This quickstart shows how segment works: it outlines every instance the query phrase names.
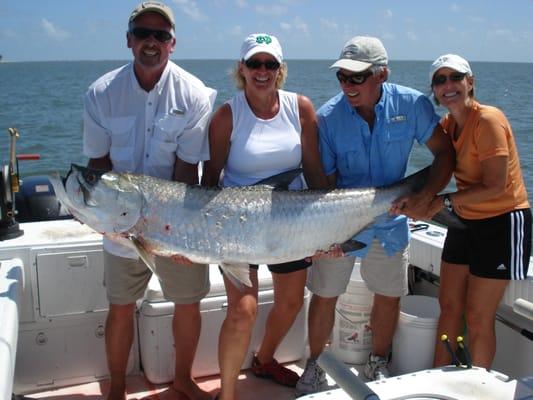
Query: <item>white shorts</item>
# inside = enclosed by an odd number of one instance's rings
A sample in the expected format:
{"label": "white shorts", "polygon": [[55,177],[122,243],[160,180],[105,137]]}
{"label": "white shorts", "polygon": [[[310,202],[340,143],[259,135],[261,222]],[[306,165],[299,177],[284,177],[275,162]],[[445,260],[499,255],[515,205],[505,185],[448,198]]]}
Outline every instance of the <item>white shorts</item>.
{"label": "white shorts", "polygon": [[[407,276],[408,262],[408,247],[392,256],[388,257],[378,241],[374,240],[366,257],[361,260],[361,275],[369,290],[377,294],[393,297],[399,297],[408,293],[408,280]],[[343,257],[341,258],[326,258],[314,260],[312,266],[308,269],[307,288],[313,293],[325,298],[337,297],[345,292],[350,280],[356,257]]]}

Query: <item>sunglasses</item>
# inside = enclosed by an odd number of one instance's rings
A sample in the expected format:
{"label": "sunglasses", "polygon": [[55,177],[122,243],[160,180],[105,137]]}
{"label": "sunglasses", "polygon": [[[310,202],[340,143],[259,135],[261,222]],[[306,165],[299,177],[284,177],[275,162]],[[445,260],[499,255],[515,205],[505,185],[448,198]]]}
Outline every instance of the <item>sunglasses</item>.
{"label": "sunglasses", "polygon": [[139,27],[134,27],[129,32],[139,39],[146,39],[152,35],[157,41],[163,43],[167,42],[173,38],[172,33],[162,30],[155,30],[147,28]]}
{"label": "sunglasses", "polygon": [[445,84],[448,79],[452,82],[459,82],[463,80],[466,75],[465,73],[453,72],[455,73],[452,73],[448,76],[442,74],[438,75],[435,75],[432,80],[432,85],[435,86],[439,86]]}
{"label": "sunglasses", "polygon": [[373,75],[373,72],[371,71],[349,75],[344,75],[341,71],[337,71],[336,74],[337,78],[341,84],[342,83],[354,85],[360,85],[364,83],[369,77]]}
{"label": "sunglasses", "polygon": [[267,70],[273,71],[279,69],[281,65],[280,63],[274,60],[269,60],[264,62],[257,60],[253,59],[249,59],[243,62],[246,66],[246,67],[250,69],[255,70],[259,69],[264,65]]}

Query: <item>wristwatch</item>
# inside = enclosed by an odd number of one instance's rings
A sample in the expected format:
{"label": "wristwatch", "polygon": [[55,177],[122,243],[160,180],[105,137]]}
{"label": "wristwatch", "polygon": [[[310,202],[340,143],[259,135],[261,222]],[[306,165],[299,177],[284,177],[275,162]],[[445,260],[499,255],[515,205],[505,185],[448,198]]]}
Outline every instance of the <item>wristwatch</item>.
{"label": "wristwatch", "polygon": [[452,210],[452,202],[451,198],[449,194],[445,194],[443,197],[443,201],[444,207],[450,210]]}

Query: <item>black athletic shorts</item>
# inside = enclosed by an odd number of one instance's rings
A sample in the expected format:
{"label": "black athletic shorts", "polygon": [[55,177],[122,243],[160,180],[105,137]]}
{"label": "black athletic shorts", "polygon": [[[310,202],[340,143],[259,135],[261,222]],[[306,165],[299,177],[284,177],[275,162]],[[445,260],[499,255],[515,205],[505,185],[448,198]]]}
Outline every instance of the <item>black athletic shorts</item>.
{"label": "black athletic shorts", "polygon": [[[309,262],[304,259],[293,261],[277,264],[267,264],[269,271],[276,273],[287,273],[294,272],[300,270],[305,269],[312,265],[312,262]],[[258,269],[258,265],[252,264],[249,268]]]}
{"label": "black athletic shorts", "polygon": [[476,220],[468,220],[460,218],[467,228],[463,229],[457,229],[449,228],[445,241],[442,256],[442,260],[449,263],[469,265],[470,273],[480,277],[497,279],[522,280],[526,278],[528,270],[531,251],[532,218],[531,209],[514,210],[514,211],[491,218]]}

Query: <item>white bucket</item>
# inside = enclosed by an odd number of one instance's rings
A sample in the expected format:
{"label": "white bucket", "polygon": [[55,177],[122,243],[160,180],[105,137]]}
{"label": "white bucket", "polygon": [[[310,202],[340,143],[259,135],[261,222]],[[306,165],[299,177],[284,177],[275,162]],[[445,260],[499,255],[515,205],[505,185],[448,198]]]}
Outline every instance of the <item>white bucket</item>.
{"label": "white bucket", "polygon": [[360,273],[360,265],[357,261],[352,272],[351,278],[345,293],[339,296],[336,307],[335,320],[331,345],[331,349],[336,356],[344,362],[352,364],[362,364],[366,362],[372,347],[372,339],[370,327],[370,317],[373,299],[373,293],[368,290],[365,283],[362,279]]}
{"label": "white bucket", "polygon": [[395,375],[399,375],[432,368],[437,327],[440,311],[440,307],[437,298],[417,295],[403,296],[401,302],[401,310],[398,325],[393,340],[391,366],[391,372]]}

